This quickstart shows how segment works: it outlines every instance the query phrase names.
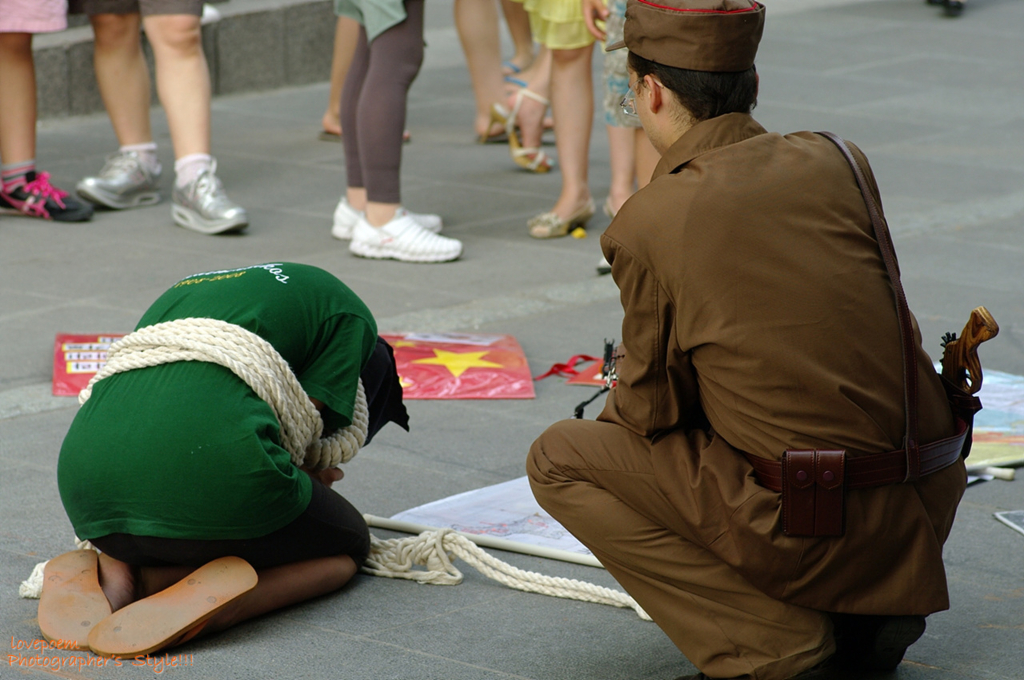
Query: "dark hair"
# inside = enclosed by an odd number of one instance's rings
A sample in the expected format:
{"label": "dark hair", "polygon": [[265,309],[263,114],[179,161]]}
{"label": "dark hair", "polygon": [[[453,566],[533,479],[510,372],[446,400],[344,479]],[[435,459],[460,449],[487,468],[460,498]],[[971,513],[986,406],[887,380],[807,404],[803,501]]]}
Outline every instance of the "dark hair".
{"label": "dark hair", "polygon": [[647,75],[653,75],[668,89],[672,91],[694,119],[698,122],[730,113],[750,113],[756,105],[758,85],[755,66],[740,72],[705,72],[666,66],[646,59],[630,51],[628,55],[629,66],[641,79]]}

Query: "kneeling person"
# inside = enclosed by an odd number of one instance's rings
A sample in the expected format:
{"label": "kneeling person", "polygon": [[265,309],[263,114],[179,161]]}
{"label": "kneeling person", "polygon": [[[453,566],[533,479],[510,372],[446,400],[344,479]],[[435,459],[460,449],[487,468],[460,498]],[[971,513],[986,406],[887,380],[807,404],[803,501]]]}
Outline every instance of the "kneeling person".
{"label": "kneeling person", "polygon": [[[344,476],[335,465],[348,459],[388,421],[408,429],[408,421],[390,347],[377,334],[375,321],[366,306],[346,285],[324,270],[301,264],[279,263],[197,274],[179,281],[148,309],[135,331],[112,349],[110,359],[68,432],[59,455],[58,480],[61,499],[77,535],[99,548],[97,585],[94,552],[81,551],[56,558],[47,566],[39,618],[44,635],[63,639],[84,627],[82,645],[104,655],[133,656],[158,649],[200,632],[212,632],[265,612],[336,590],[350,580],[369,553],[369,530],[359,511],[329,487]],[[91,571],[91,601],[74,598],[59,586]],[[208,590],[192,592],[186,585],[197,583]]]}

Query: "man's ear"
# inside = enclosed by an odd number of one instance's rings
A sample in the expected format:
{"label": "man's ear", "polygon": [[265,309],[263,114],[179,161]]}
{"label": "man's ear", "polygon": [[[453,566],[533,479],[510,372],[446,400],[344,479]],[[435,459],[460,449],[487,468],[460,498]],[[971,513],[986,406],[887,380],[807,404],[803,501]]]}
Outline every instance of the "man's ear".
{"label": "man's ear", "polygon": [[665,104],[662,91],[662,87],[658,84],[652,75],[646,75],[643,80],[644,82],[644,88],[647,92],[649,107],[652,113],[658,113]]}

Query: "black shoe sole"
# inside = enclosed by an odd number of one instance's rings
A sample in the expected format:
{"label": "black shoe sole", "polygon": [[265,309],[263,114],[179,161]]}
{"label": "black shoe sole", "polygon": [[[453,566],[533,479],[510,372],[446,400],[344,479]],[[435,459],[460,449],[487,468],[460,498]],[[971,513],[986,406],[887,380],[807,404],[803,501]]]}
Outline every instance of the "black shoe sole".
{"label": "black shoe sole", "polygon": [[921,616],[899,616],[897,617],[887,617],[874,635],[873,648],[869,650],[860,665],[866,670],[879,671],[887,671],[895,669],[903,659],[907,648],[917,641],[923,634],[926,627],[925,618]]}

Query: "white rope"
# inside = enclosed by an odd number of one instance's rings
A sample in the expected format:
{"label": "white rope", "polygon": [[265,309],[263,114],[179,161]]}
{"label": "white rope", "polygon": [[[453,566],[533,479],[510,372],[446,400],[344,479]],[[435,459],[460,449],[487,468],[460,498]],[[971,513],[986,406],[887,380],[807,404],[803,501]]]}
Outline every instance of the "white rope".
{"label": "white rope", "polygon": [[245,382],[272,408],[280,425],[282,445],[290,454],[293,464],[314,469],[333,467],[351,460],[366,440],[369,416],[363,383],[359,381],[351,425],[337,431],[327,438],[321,438],[323,423],[322,418],[286,362],[271,344],[259,336],[237,325],[214,319],[186,318],[144,327],[122,338],[110,347],[106,364],[79,394],[79,402],[83,404],[90,398],[93,386],[102,379],[121,372],[181,361],[206,361],[226,367]]}
{"label": "white rope", "polygon": [[21,583],[19,587],[19,597],[30,599],[39,599],[42,591],[44,571],[45,566],[49,562],[45,561],[36,564],[29,578]]}
{"label": "white rope", "polygon": [[[640,618],[648,621],[653,620],[632,597],[620,591],[577,580],[550,576],[520,569],[495,558],[463,536],[449,529],[441,529],[434,531],[426,531],[417,536],[382,540],[371,535],[371,552],[361,571],[377,576],[412,580],[420,583],[436,585],[458,585],[463,579],[463,575],[452,563],[452,556],[463,559],[485,576],[511,588],[550,596],[634,609]],[[424,566],[426,570],[413,570],[414,565]]]}

